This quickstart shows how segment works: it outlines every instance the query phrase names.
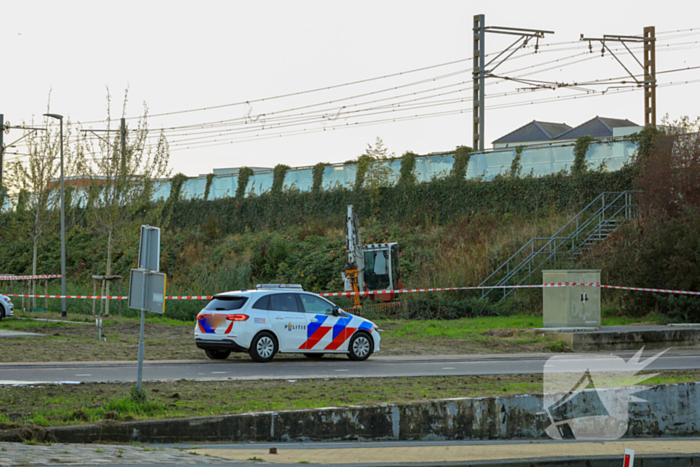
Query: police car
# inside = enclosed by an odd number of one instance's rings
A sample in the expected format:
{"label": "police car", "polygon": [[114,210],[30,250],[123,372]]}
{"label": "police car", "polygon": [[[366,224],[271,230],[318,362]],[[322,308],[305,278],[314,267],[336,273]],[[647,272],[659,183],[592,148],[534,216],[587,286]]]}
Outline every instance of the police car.
{"label": "police car", "polygon": [[12,302],[9,297],[4,295],[0,295],[0,319],[4,318],[8,318],[13,316],[14,307]]}
{"label": "police car", "polygon": [[228,292],[216,295],[197,316],[194,334],[197,347],[203,349],[210,359],[226,359],[232,352],[248,352],[254,361],[268,362],[278,353],[301,353],[310,358],[320,358],[325,354],[347,354],[351,360],[362,361],[380,349],[379,330],[375,324],[363,318],[347,313],[331,302],[315,294],[303,291],[301,285],[284,284],[258,285],[256,289]]}

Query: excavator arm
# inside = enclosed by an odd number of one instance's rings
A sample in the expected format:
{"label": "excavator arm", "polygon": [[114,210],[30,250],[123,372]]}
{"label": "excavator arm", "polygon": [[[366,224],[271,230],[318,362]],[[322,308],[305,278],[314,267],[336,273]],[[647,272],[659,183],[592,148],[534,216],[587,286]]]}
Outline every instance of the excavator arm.
{"label": "excavator arm", "polygon": [[[363,291],[365,288],[364,274],[365,264],[363,247],[361,239],[359,222],[356,215],[353,210],[353,205],[348,206],[346,221],[346,241],[347,261],[344,274],[345,290],[356,292]],[[354,308],[360,310],[361,308],[359,295],[353,295]]]}

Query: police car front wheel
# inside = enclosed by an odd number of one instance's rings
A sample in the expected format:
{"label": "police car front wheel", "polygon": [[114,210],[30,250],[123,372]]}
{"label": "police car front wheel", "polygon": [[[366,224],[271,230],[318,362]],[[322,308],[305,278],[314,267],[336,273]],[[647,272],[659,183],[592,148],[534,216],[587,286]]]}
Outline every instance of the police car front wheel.
{"label": "police car front wheel", "polygon": [[249,352],[252,359],[258,362],[267,362],[273,359],[278,350],[276,341],[272,334],[266,332],[262,332],[255,336],[251,344]]}
{"label": "police car front wheel", "polygon": [[358,333],[353,336],[349,344],[349,350],[348,357],[354,361],[364,361],[373,353],[373,342],[370,336],[364,332],[362,333]]}

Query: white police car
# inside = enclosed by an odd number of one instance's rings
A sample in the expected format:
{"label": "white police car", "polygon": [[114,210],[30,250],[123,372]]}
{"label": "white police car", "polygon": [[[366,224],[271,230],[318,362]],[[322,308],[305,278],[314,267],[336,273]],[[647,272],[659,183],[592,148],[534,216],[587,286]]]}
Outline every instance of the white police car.
{"label": "white police car", "polygon": [[0,319],[5,318],[13,317],[13,313],[14,307],[12,302],[9,297],[4,295],[0,295]]}
{"label": "white police car", "polygon": [[256,290],[244,290],[222,293],[215,296],[198,315],[194,333],[197,347],[202,348],[210,359],[226,359],[232,351],[249,353],[255,361],[264,362],[270,361],[277,353],[301,353],[310,358],[319,358],[328,353],[347,354],[351,360],[363,361],[380,348],[380,338],[377,326],[368,320],[347,313],[331,302],[315,294],[303,291],[300,285],[257,285]]}

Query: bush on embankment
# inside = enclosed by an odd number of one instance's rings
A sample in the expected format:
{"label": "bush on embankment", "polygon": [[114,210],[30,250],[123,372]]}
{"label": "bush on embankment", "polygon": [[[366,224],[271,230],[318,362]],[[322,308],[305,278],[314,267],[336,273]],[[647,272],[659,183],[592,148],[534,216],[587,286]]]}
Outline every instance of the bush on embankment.
{"label": "bush on embankment", "polygon": [[[634,174],[634,188],[638,190],[639,216],[632,222],[626,225],[584,259],[583,263],[603,269],[603,281],[613,285],[693,291],[700,291],[700,141],[696,135],[684,136],[673,131],[668,134],[646,130],[648,138]],[[633,316],[642,316],[654,311],[663,321],[700,322],[700,300],[699,296],[629,291],[605,291],[604,296],[615,303],[624,312]],[[697,122],[688,129],[698,131]]]}

